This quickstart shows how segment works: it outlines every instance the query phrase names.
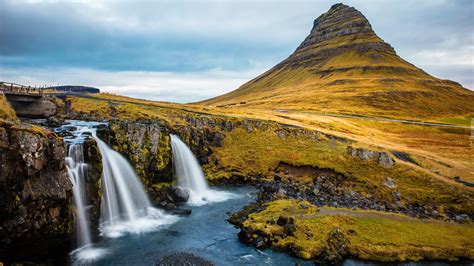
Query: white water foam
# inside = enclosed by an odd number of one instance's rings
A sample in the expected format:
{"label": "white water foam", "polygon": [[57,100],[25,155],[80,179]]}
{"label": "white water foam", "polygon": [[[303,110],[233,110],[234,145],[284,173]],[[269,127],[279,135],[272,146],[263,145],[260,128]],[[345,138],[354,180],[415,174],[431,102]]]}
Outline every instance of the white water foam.
{"label": "white water foam", "polygon": [[110,238],[116,238],[121,237],[128,234],[141,234],[150,232],[158,230],[167,225],[169,225],[175,222],[179,219],[177,216],[165,214],[160,210],[149,206],[146,210],[146,214],[142,215],[134,220],[124,220],[116,222],[112,224],[108,223],[104,223],[100,225],[101,235]]}
{"label": "white water foam", "polygon": [[107,253],[106,249],[93,247],[93,245],[88,245],[90,246],[84,246],[75,250],[69,254],[76,260],[73,264],[77,264],[82,265],[85,263],[89,263],[94,261],[107,254]]}

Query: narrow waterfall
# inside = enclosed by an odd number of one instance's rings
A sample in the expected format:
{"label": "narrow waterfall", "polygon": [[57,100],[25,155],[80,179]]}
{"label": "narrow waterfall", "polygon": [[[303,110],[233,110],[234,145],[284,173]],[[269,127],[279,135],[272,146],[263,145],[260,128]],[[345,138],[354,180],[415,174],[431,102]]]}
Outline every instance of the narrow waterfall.
{"label": "narrow waterfall", "polygon": [[195,156],[186,144],[176,135],[170,134],[172,150],[172,157],[176,178],[177,176],[177,183],[179,187],[190,189],[190,199],[187,201],[192,205],[202,205],[207,203],[224,201],[236,195],[230,193],[216,190],[209,188],[204,174]]}
{"label": "narrow waterfall", "polygon": [[172,148],[173,162],[175,169],[175,173],[177,177],[178,185],[182,187],[187,188],[194,192],[195,194],[200,196],[205,197],[209,189],[203,172],[202,171],[198,161],[197,160],[190,149],[186,145],[178,136],[170,134]]}
{"label": "narrow waterfall", "polygon": [[[72,184],[74,202],[76,209],[75,217],[76,223],[76,245],[77,249],[72,252],[79,260],[92,260],[101,256],[106,252],[100,248],[93,248],[92,245],[89,217],[87,202],[87,193],[86,188],[87,176],[86,176],[88,164],[84,162],[83,144],[90,134],[90,131],[88,127],[77,125],[76,130],[72,132],[73,136],[65,138],[68,149],[68,154],[66,158],[67,173]],[[68,126],[59,130],[61,131],[67,131],[74,127]]]}
{"label": "narrow waterfall", "polygon": [[85,208],[87,201],[85,190],[85,184],[86,180],[85,171],[87,166],[84,162],[83,150],[83,146],[81,142],[76,142],[74,143],[70,143],[68,149],[68,157],[66,157],[67,172],[72,184],[74,201],[76,208],[76,222],[77,220],[76,231],[77,247],[79,248],[91,245],[91,237],[89,223],[89,216]]}

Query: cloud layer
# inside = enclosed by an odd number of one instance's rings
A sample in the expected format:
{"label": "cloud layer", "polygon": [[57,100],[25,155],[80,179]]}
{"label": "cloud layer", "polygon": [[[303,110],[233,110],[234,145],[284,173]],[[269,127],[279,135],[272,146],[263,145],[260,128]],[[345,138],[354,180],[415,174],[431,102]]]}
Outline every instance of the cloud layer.
{"label": "cloud layer", "polygon": [[[0,79],[18,82],[32,82],[36,84],[81,84],[138,97],[183,102],[199,100],[232,90],[249,79],[259,74],[288,56],[306,36],[311,28],[313,20],[332,5],[333,1],[293,1],[283,2],[209,1],[205,2],[187,1],[37,1],[5,0],[0,2]],[[474,54],[473,12],[474,2],[469,0],[451,1],[446,0],[400,1],[365,0],[361,1],[346,1],[366,15],[379,35],[393,46],[402,57],[438,77],[452,79],[462,83],[465,87],[474,88],[473,58]]]}

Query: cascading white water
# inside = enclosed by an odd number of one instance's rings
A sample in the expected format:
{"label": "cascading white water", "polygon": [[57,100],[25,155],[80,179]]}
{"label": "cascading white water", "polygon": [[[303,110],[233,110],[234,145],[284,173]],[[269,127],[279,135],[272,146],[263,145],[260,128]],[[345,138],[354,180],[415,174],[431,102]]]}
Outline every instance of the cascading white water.
{"label": "cascading white water", "polygon": [[176,217],[164,214],[161,210],[153,208],[142,184],[128,161],[120,154],[109,147],[105,142],[98,138],[95,131],[92,131],[92,136],[95,140],[99,148],[101,154],[103,167],[102,172],[102,183],[103,191],[101,205],[101,224],[100,228],[103,235],[112,238],[121,236],[125,233],[139,233],[151,231],[162,225],[171,223],[175,221]]}
{"label": "cascading white water", "polygon": [[217,202],[224,201],[236,195],[230,193],[216,190],[209,188],[204,174],[195,156],[186,144],[176,135],[170,134],[172,149],[172,158],[178,186],[189,189],[190,191],[190,199],[187,201],[192,205],[202,205],[211,202]]}
{"label": "cascading white water", "polygon": [[75,217],[76,219],[76,235],[77,249],[72,252],[76,256],[82,260],[91,260],[99,257],[106,252],[100,248],[93,248],[92,245],[88,210],[87,205],[87,200],[86,185],[87,177],[86,175],[88,164],[84,162],[83,144],[88,135],[89,128],[78,125],[73,133],[73,137],[67,138],[65,140],[68,146],[68,155],[66,159],[67,172],[72,184],[73,196],[76,209]]}
{"label": "cascading white water", "polygon": [[85,208],[86,204],[85,181],[85,169],[88,165],[84,163],[83,148],[81,141],[69,144],[68,153],[68,157],[66,157],[67,172],[72,184],[74,201],[76,208],[76,219],[78,222],[76,230],[77,246],[79,248],[90,245],[91,243],[91,237],[89,225],[89,216]]}
{"label": "cascading white water", "polygon": [[166,215],[160,210],[153,208],[141,182],[136,175],[132,167],[124,157],[110,148],[107,144],[97,137],[95,127],[104,123],[90,122],[68,121],[71,123],[58,129],[58,131],[69,131],[74,128],[73,137],[65,138],[69,148],[69,153],[66,159],[69,176],[73,185],[74,200],[77,212],[76,214],[78,249],[72,252],[80,261],[96,259],[107,252],[100,248],[92,248],[91,236],[89,225],[89,216],[87,211],[86,183],[86,169],[87,165],[84,161],[83,150],[84,140],[90,136],[94,138],[101,154],[103,167],[102,172],[102,183],[101,222],[100,229],[103,235],[109,237],[118,237],[126,233],[140,233],[154,230],[162,225],[173,223],[177,218],[171,215]]}
{"label": "cascading white water", "polygon": [[142,184],[139,180],[128,161],[117,152],[111,149],[108,145],[93,134],[93,136],[97,143],[102,156],[103,170],[103,174],[102,179],[104,191],[102,199],[101,214],[101,221],[110,225],[114,225],[118,222],[129,221],[135,221],[137,217],[145,215],[148,208],[152,206],[146,194]]}
{"label": "cascading white water", "polygon": [[179,186],[190,189],[197,195],[205,196],[209,189],[203,172],[197,160],[190,149],[186,145],[183,141],[180,140],[178,136],[170,134],[171,140],[173,158],[173,162],[175,169],[175,173],[177,177],[177,182]]}

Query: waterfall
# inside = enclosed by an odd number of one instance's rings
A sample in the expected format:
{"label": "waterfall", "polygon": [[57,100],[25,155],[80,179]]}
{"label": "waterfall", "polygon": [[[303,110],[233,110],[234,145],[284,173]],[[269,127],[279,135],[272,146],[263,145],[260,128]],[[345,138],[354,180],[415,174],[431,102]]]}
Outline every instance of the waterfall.
{"label": "waterfall", "polygon": [[101,223],[99,227],[102,236],[114,238],[129,233],[140,233],[152,231],[163,225],[172,223],[178,219],[174,216],[165,214],[160,210],[153,208],[142,184],[128,161],[121,155],[112,149],[96,135],[96,127],[104,123],[92,122],[70,121],[68,124],[56,129],[56,132],[65,132],[72,133],[72,137],[65,137],[65,141],[68,145],[68,156],[66,160],[68,174],[73,186],[74,201],[76,208],[76,215],[77,249],[71,253],[80,261],[87,261],[95,259],[106,253],[104,249],[92,247],[89,219],[87,210],[86,175],[88,166],[84,161],[83,144],[86,139],[92,137],[97,143],[102,159],[102,176]]}
{"label": "waterfall", "polygon": [[224,201],[236,195],[227,192],[215,190],[209,188],[204,174],[195,156],[186,144],[176,135],[170,134],[172,150],[172,157],[175,174],[177,178],[177,183],[179,187],[190,189],[190,199],[187,201],[192,205],[197,205],[197,206],[212,202],[217,202]]}
{"label": "waterfall", "polygon": [[89,225],[89,217],[85,207],[86,202],[85,183],[86,179],[85,172],[87,166],[84,162],[83,149],[82,143],[78,142],[79,143],[70,143],[68,150],[68,157],[66,157],[67,172],[72,185],[74,201],[76,208],[76,219],[78,222],[76,228],[77,247],[80,248],[91,244],[91,237]]}
{"label": "waterfall", "polygon": [[136,175],[133,169],[126,159],[117,152],[111,149],[108,145],[93,134],[93,136],[97,143],[102,156],[103,172],[102,180],[103,188],[103,192],[101,210],[101,222],[112,225],[125,221],[135,221],[139,215],[145,215],[148,208],[152,206],[146,194],[143,186]]}
{"label": "waterfall", "polygon": [[[87,176],[86,176],[88,164],[84,162],[83,144],[89,133],[88,129],[79,125],[73,133],[73,137],[65,138],[65,141],[68,147],[68,154],[66,158],[66,164],[68,176],[72,184],[73,196],[74,202],[76,209],[75,215],[76,225],[76,245],[77,249],[72,252],[76,257],[82,260],[92,260],[99,257],[106,252],[100,248],[93,248],[92,244],[88,211],[86,187]],[[67,126],[60,130],[67,130],[71,128]]]}
{"label": "waterfall", "polygon": [[173,162],[175,169],[175,173],[177,177],[177,182],[179,186],[190,189],[192,191],[196,194],[205,197],[209,189],[203,173],[199,164],[197,160],[190,149],[186,145],[183,141],[180,140],[178,136],[174,135],[170,135],[172,148]]}

